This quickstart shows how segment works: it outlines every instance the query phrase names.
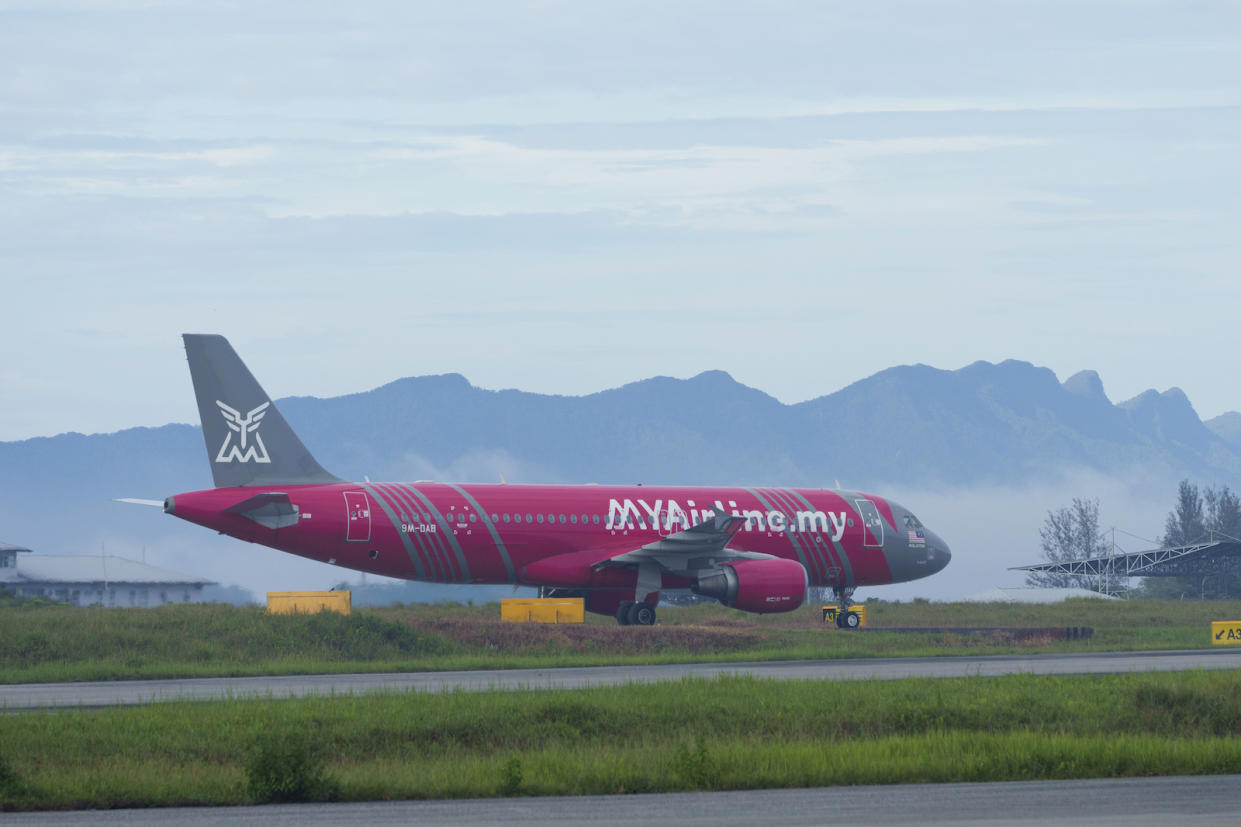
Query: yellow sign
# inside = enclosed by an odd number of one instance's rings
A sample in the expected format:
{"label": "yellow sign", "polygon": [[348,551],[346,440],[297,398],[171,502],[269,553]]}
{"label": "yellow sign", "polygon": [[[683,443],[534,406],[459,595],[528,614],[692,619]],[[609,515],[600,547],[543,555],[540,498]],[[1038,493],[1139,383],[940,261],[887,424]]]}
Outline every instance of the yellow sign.
{"label": "yellow sign", "polygon": [[334,591],[267,592],[267,612],[272,613],[316,613],[322,611],[334,611],[347,616],[351,613],[351,591]]}
{"label": "yellow sign", "polygon": [[[823,622],[835,624],[838,612],[838,606],[822,606],[823,618]],[[863,603],[849,606],[849,610],[857,614],[859,618],[859,626],[866,626],[866,607]]]}
{"label": "yellow sign", "polygon": [[506,598],[501,600],[501,620],[507,622],[566,623],[584,623],[584,598]]}
{"label": "yellow sign", "polygon": [[1211,631],[1212,643],[1218,645],[1241,645],[1241,621],[1216,621],[1211,623]]}

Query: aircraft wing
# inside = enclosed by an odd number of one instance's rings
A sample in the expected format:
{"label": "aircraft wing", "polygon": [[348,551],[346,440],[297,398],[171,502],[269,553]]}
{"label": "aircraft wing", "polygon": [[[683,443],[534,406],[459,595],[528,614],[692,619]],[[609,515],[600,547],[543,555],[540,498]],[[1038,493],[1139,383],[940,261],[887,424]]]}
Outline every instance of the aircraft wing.
{"label": "aircraft wing", "polygon": [[716,568],[723,562],[730,560],[773,558],[768,554],[727,549],[727,545],[745,524],[745,518],[728,514],[718,514],[684,530],[661,538],[631,551],[610,557],[595,564],[599,568],[610,566],[629,566],[655,563],[665,572],[690,576],[702,571]]}

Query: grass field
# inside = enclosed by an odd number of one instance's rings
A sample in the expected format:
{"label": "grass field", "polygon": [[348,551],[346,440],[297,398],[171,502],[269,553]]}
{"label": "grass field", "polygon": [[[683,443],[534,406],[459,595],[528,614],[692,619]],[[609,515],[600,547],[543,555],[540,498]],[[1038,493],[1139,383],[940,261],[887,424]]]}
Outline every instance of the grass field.
{"label": "grass field", "polygon": [[287,799],[361,800],[509,795],[591,794],[942,781],[978,781],[1241,772],[1241,676],[1233,671],[1175,674],[842,682],[786,682],[744,678],[557,691],[382,695],[273,701],[184,702],[90,711],[0,716],[0,801],[6,809],[220,804]]}
{"label": "grass field", "polygon": [[[1241,618],[1241,603],[1076,600],[1052,606],[1009,604],[868,603],[869,622],[876,631],[849,634],[824,625],[816,605],[785,615],[752,616],[714,605],[661,609],[658,627],[617,627],[611,619],[588,615],[586,625],[501,624],[498,606],[421,605],[358,610],[349,618],[331,614],[288,616],[218,604],[168,606],[151,609],[72,608],[60,606],[11,606],[0,609],[0,682],[25,682],[370,671],[395,671],[767,659],[803,659],[1025,652],[1207,647],[1210,620]],[[1095,636],[1088,641],[1010,640],[1004,636],[945,633],[883,633],[882,627],[937,626],[1070,626],[1094,626]]]}

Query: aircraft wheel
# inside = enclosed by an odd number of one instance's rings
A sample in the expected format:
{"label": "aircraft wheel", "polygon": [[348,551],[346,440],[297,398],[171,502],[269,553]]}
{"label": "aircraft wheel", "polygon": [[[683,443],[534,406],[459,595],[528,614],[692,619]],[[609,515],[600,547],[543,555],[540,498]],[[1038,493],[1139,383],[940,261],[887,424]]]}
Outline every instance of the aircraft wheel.
{"label": "aircraft wheel", "polygon": [[849,611],[841,615],[842,622],[840,628],[851,630],[857,630],[860,626],[860,616],[855,612]]}
{"label": "aircraft wheel", "polygon": [[631,610],[634,604],[632,602],[622,601],[619,606],[616,615],[616,619],[619,625],[630,625],[631,621],[630,616]]}
{"label": "aircraft wheel", "polygon": [[649,603],[643,602],[641,603],[635,603],[630,607],[628,619],[631,625],[654,625],[656,618],[655,607]]}

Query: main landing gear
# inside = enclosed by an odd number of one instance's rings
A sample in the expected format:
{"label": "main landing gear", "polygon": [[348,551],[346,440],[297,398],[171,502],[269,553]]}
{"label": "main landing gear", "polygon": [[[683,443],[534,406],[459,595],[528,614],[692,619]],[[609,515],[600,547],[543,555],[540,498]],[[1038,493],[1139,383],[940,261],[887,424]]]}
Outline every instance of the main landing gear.
{"label": "main landing gear", "polygon": [[836,624],[838,628],[848,630],[857,630],[861,624],[861,619],[857,612],[850,611],[853,589],[833,588],[838,606],[836,617]]}
{"label": "main landing gear", "polygon": [[619,606],[616,614],[616,618],[619,625],[643,625],[647,626],[654,625],[656,621],[656,614],[655,605],[651,603],[641,602],[624,601]]}

